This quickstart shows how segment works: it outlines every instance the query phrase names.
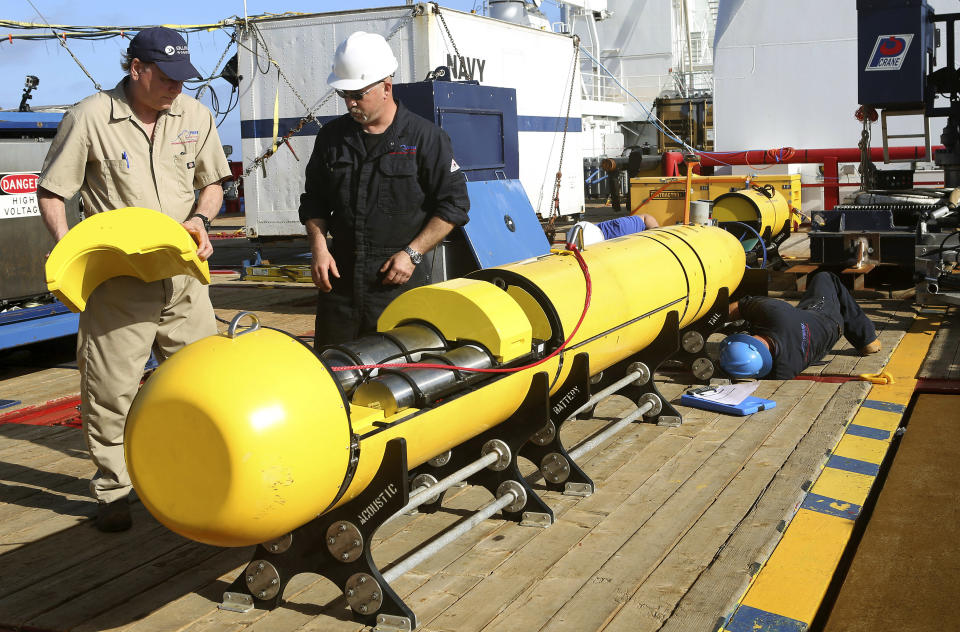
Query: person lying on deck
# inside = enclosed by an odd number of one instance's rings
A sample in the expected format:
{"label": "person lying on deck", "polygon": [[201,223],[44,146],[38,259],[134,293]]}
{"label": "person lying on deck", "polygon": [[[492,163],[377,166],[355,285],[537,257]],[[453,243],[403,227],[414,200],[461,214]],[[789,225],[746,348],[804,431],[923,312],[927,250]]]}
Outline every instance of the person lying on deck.
{"label": "person lying on deck", "polygon": [[744,297],[729,306],[730,321],[745,320],[749,326],[749,334],[734,334],[725,338],[720,345],[720,366],[731,377],[740,378],[792,379],[813,363],[819,361],[843,335],[862,356],[876,353],[881,347],[874,326],[835,273],[819,272],[813,276],[803,297],[796,307],[782,300],[765,297]]}
{"label": "person lying on deck", "polygon": [[649,214],[640,214],[616,218],[595,224],[587,221],[579,221],[569,229],[566,236],[568,242],[575,238],[578,227],[583,232],[583,245],[588,246],[609,239],[640,232],[647,229],[659,227],[657,220]]}

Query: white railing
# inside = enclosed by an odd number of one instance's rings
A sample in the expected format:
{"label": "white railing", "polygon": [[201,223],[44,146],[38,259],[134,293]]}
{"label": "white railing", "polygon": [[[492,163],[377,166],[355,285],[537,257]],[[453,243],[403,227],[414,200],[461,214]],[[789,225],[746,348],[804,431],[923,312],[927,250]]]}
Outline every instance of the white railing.
{"label": "white railing", "polygon": [[[636,98],[645,103],[649,103],[659,97],[669,94],[680,93],[686,88],[686,93],[701,92],[713,93],[713,72],[708,70],[699,70],[691,73],[671,73],[618,77],[619,82],[625,86]],[[601,70],[595,72],[590,66],[581,69],[581,96],[585,99],[602,102],[625,103],[632,101],[631,97],[623,91],[614,79]],[[691,85],[684,86],[684,79]]]}

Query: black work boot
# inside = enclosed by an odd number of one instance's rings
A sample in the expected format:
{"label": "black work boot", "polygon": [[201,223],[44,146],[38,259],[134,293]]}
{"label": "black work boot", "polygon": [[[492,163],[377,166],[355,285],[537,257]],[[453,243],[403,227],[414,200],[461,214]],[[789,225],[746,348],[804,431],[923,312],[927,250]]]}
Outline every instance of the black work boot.
{"label": "black work boot", "polygon": [[102,532],[118,532],[127,530],[131,528],[132,524],[128,498],[124,497],[109,503],[99,503],[96,524],[97,528]]}

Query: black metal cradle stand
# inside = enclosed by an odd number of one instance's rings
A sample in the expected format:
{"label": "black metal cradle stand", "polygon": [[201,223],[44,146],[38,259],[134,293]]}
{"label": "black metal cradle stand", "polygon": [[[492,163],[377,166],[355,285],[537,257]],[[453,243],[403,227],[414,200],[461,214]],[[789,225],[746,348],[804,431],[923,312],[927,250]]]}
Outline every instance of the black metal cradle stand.
{"label": "black metal cradle stand", "polygon": [[[468,482],[484,486],[496,497],[502,496],[505,485],[517,499],[502,510],[502,518],[536,526],[549,526],[553,521],[553,512],[520,474],[517,462],[518,450],[548,421],[549,385],[547,373],[535,374],[527,396],[510,418],[459,446],[453,451],[431,460],[435,465],[408,471],[405,439],[388,441],[380,467],[369,485],[359,496],[278,539],[258,545],[250,562],[225,593],[220,608],[244,612],[253,608],[274,609],[280,604],[284,588],[295,575],[310,571],[327,578],[341,588],[355,620],[382,630],[411,630],[417,626],[416,615],[390,587],[373,560],[371,550],[372,538],[377,529],[409,502],[410,482],[426,471],[436,480],[493,451],[500,455],[494,463],[467,478]],[[431,505],[438,508],[442,494]]]}
{"label": "black metal cradle stand", "polygon": [[[416,616],[384,579],[372,558],[371,539],[377,529],[408,502],[406,441],[402,438],[389,441],[386,445],[382,462],[371,482],[359,496],[328,513],[322,515],[281,538],[258,545],[249,564],[223,595],[222,609],[246,612],[253,608],[273,609],[280,605],[284,588],[295,575],[304,572],[316,573],[328,579],[341,588],[355,619],[367,624],[398,622],[397,630],[416,628]],[[405,627],[402,618],[409,622]]]}
{"label": "black metal cradle stand", "polygon": [[[378,471],[364,491],[354,499],[275,540],[258,545],[244,571],[225,592],[220,608],[244,612],[253,608],[274,609],[281,603],[284,588],[295,575],[305,572],[316,573],[334,582],[341,590],[355,620],[384,632],[404,632],[417,628],[417,616],[393,590],[372,558],[372,540],[376,530],[408,504],[411,486],[431,485],[494,452],[500,457],[463,481],[485,487],[498,499],[508,487],[516,499],[500,511],[503,518],[528,526],[547,527],[553,523],[554,513],[519,471],[518,456],[532,460],[540,469],[548,489],[584,496],[594,492],[594,484],[560,442],[560,428],[573,412],[588,402],[590,395],[631,374],[639,376],[618,392],[638,402],[644,397],[655,397],[660,402],[649,418],[663,425],[678,425],[682,417],[660,394],[652,377],[662,363],[680,348],[679,315],[671,310],[659,335],[646,349],[610,367],[591,381],[587,353],[575,355],[570,373],[552,398],[547,373],[535,373],[525,399],[507,420],[412,470],[408,470],[406,443],[401,437],[388,442]],[[424,512],[436,511],[442,503],[444,491],[418,508]]]}
{"label": "black metal cradle stand", "polygon": [[[416,468],[410,474],[414,485],[431,484],[465,467],[478,458],[495,449],[502,455],[496,463],[464,479],[466,483],[485,487],[496,497],[502,485],[509,481],[514,481],[522,487],[525,497],[524,502],[505,508],[502,513],[503,518],[529,526],[547,527],[553,523],[553,512],[534,490],[520,472],[517,459],[523,446],[549,422],[549,388],[548,375],[542,372],[535,375],[525,399],[509,419],[502,423]],[[439,493],[434,500],[419,507],[420,511],[426,513],[434,512],[441,506],[444,493]]]}
{"label": "black metal cradle stand", "polygon": [[[659,402],[656,408],[646,418],[661,425],[676,426],[681,422],[681,415],[660,393],[653,378],[661,365],[679,349],[678,312],[672,311],[667,314],[663,328],[655,340],[643,350],[603,371],[601,375],[591,378],[588,355],[584,353],[575,356],[571,370],[564,382],[551,399],[549,422],[522,447],[520,455],[537,465],[548,489],[569,495],[590,496],[595,490],[595,484],[576,462],[560,439],[560,431],[564,423],[574,416],[570,411],[577,411],[589,402],[592,393],[599,392],[630,374],[636,374],[638,378],[616,391],[639,404],[652,396]],[[592,406],[580,415],[589,418],[594,412]]]}
{"label": "black metal cradle stand", "polygon": [[707,352],[707,347],[706,343],[710,335],[716,332],[728,322],[729,308],[729,292],[727,288],[721,288],[714,303],[706,314],[680,332],[680,343],[678,349],[671,359],[680,363],[701,383],[709,383],[711,379],[722,372]]}
{"label": "black metal cradle stand", "polygon": [[648,416],[660,426],[679,426],[682,421],[682,415],[661,394],[655,383],[654,377],[665,362],[673,357],[680,348],[679,312],[673,310],[667,313],[662,330],[651,344],[632,356],[617,363],[605,370],[592,386],[594,391],[598,392],[633,371],[639,371],[642,377],[619,390],[618,394],[628,398],[639,404],[644,395],[652,394],[660,401],[660,409]]}

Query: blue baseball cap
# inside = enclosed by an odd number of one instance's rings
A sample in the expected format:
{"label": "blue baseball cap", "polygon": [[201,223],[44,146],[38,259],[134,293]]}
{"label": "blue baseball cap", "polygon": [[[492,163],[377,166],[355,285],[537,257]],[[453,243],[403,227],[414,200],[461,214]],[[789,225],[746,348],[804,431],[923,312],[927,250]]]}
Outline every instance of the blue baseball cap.
{"label": "blue baseball cap", "polygon": [[180,81],[201,76],[191,63],[187,44],[183,37],[176,31],[165,27],[152,27],[140,31],[130,43],[127,53],[132,58],[137,58],[144,62],[153,62],[168,77],[173,80]]}

